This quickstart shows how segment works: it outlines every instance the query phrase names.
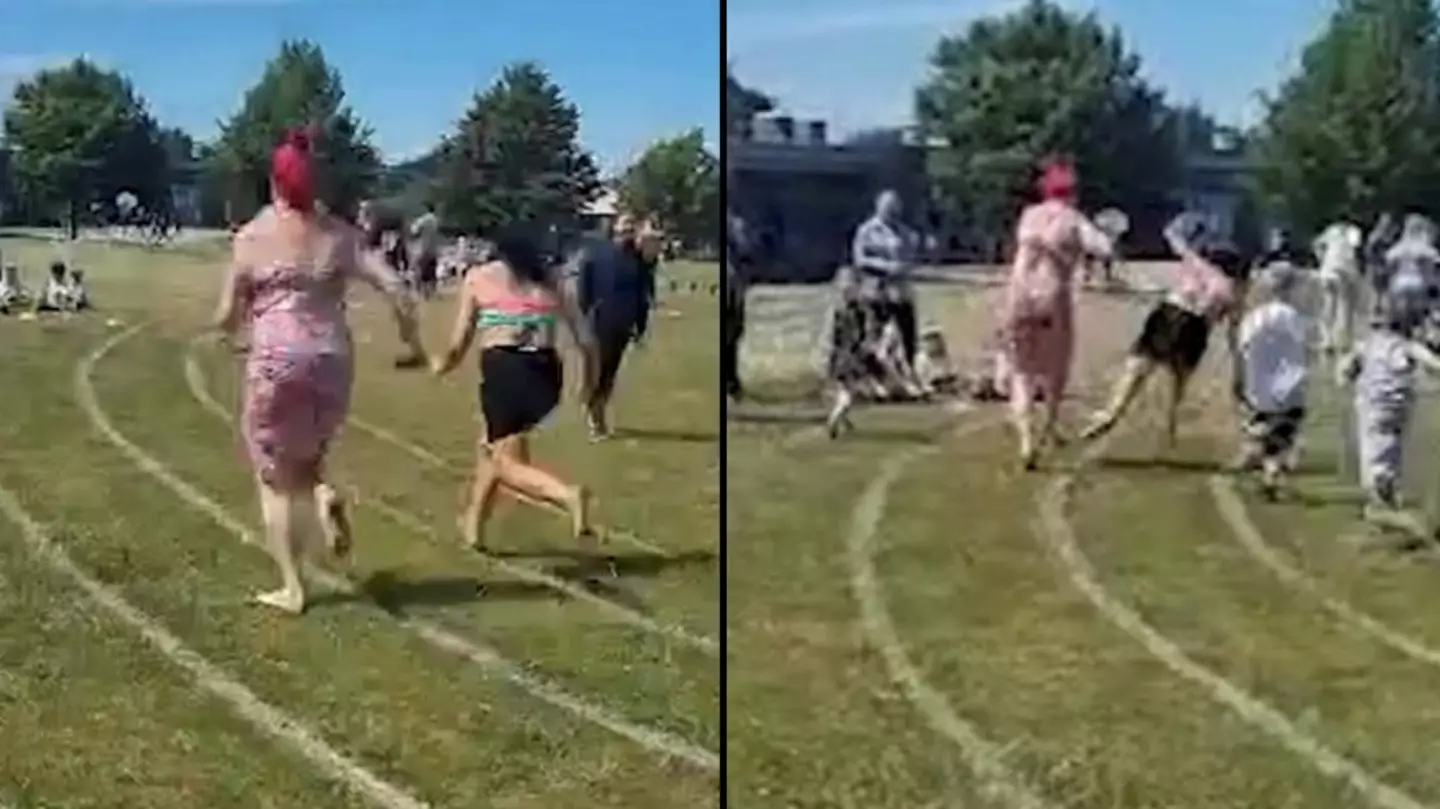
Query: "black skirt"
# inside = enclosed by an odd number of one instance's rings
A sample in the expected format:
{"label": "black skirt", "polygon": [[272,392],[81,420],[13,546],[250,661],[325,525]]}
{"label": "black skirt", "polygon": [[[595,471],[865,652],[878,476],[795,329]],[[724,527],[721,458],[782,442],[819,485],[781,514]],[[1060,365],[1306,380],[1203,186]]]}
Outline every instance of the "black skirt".
{"label": "black skirt", "polygon": [[559,355],[553,348],[532,349],[505,346],[484,348],[480,355],[481,382],[479,388],[479,398],[488,441],[493,442],[510,436],[528,432],[540,424],[559,404],[563,387],[563,368]]}
{"label": "black skirt", "polygon": [[1197,369],[1203,359],[1210,338],[1211,326],[1209,319],[1167,301],[1159,304],[1150,312],[1132,349],[1132,355],[1146,358],[1179,372],[1188,373]]}

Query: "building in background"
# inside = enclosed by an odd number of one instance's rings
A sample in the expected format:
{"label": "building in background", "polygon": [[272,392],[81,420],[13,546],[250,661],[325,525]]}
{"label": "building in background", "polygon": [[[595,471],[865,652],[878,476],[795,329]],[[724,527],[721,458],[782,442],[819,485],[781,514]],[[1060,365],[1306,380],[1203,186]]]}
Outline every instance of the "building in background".
{"label": "building in background", "polygon": [[1239,132],[1233,129],[1212,126],[1202,133],[1182,132],[1180,136],[1181,150],[1182,179],[1172,198],[1178,209],[1202,215],[1226,237],[1237,238],[1237,226],[1243,228],[1245,223],[1239,221],[1245,207],[1249,169],[1244,143]]}
{"label": "building in background", "polygon": [[827,281],[848,258],[851,233],[870,214],[875,196],[887,187],[900,193],[914,222],[923,223],[929,217],[928,192],[924,151],[902,132],[891,138],[870,138],[842,144],[830,143],[824,121],[803,121],[782,115],[757,118],[726,142],[724,155],[732,189],[726,203],[745,219],[763,257],[763,272],[776,281]]}

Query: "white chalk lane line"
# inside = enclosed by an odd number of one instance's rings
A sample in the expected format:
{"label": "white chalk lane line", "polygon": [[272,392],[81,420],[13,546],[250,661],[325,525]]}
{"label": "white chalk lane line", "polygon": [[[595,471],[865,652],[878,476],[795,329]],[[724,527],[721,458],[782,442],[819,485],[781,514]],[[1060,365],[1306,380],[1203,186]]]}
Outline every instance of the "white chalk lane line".
{"label": "white chalk lane line", "polygon": [[[495,556],[486,555],[487,561],[503,571],[519,579],[548,588],[586,603],[634,627],[711,656],[719,656],[721,646],[714,638],[692,632],[682,626],[662,623],[638,611],[598,595],[583,587],[529,566],[516,564]],[[228,424],[235,424],[235,416],[209,393],[208,385],[203,369],[195,356],[187,352],[185,359],[185,377],[192,396],[203,408]],[[442,539],[440,533],[421,518],[405,510],[377,501],[366,501],[362,505],[379,513],[407,530],[438,542]]]}
{"label": "white chalk lane line", "polygon": [[1069,497],[1078,478],[1078,470],[1089,466],[1105,451],[1113,437],[1113,433],[1085,448],[1075,470],[1061,475],[1045,487],[1037,502],[1037,536],[1071,583],[1109,622],[1126,633],[1156,659],[1177,675],[1201,687],[1216,702],[1225,706],[1244,721],[1269,735],[1322,774],[1342,782],[1368,803],[1383,809],[1425,809],[1425,805],[1404,792],[1384,783],[1359,765],[1301,730],[1288,717],[1231,681],[1191,659],[1181,648],[1101,585],[1099,575],[1081,549],[1067,514]]}
{"label": "white chalk lane line", "polygon": [[[508,659],[488,645],[461,636],[434,623],[406,616],[394,617],[400,625],[434,647],[457,656],[527,692],[539,700],[636,743],[665,759],[679,759],[707,772],[719,772],[719,754],[669,733],[633,723],[612,711],[575,696]],[[247,544],[262,545],[249,529],[226,509],[170,470],[166,465],[137,446],[116,429],[98,401],[92,378],[95,366],[120,344],[138,334],[147,324],[141,323],[111,337],[77,365],[74,382],[76,399],[96,430],[139,469],[150,475],[181,499]],[[316,578],[339,592],[356,593],[353,583],[328,571],[316,570]]]}
{"label": "white chalk lane line", "polygon": [[[986,739],[975,725],[961,717],[943,694],[930,685],[907,654],[887,604],[883,586],[874,564],[875,540],[888,503],[889,491],[911,465],[941,449],[934,443],[921,449],[903,450],[885,460],[856,503],[846,537],[846,547],[851,575],[851,586],[859,606],[861,627],[868,640],[879,652],[892,680],[901,687],[910,703],[933,730],[956,745],[967,768],[977,777],[979,790],[986,799],[1017,809],[1050,809],[1051,805],[1004,762],[1009,748]],[[991,417],[963,425],[956,434],[962,437],[999,424],[1003,419]]]}
{"label": "white chalk lane line", "polygon": [[283,744],[333,781],[383,809],[427,809],[429,805],[406,790],[387,781],[330,747],[317,733],[298,720],[258,698],[248,687],[190,648],[155,619],[131,604],[116,590],[87,575],[69,555],[23,507],[19,499],[7,489],[0,487],[0,513],[18,527],[30,552],[81,590],[92,604],[129,627],[170,662],[188,673],[197,687],[228,704],[234,713],[260,732]]}

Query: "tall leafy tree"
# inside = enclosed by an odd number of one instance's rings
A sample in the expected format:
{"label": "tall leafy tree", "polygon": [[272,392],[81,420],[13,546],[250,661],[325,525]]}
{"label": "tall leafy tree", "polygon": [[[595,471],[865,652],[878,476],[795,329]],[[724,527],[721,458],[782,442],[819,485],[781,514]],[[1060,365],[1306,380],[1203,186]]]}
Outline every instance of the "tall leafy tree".
{"label": "tall leafy tree", "polygon": [[216,174],[230,204],[230,215],[237,219],[251,216],[268,199],[269,156],[287,129],[311,126],[317,135],[315,143],[320,198],[337,211],[348,212],[368,194],[379,172],[380,162],[372,141],[372,131],[347,104],[341,74],[327,62],[321,47],[305,40],[283,41],[278,53],[266,66],[258,82],[245,93],[240,108],[222,125],[208,168]]}
{"label": "tall leafy tree", "polygon": [[1022,9],[1004,16],[979,19],[958,36],[942,38],[931,56],[929,77],[916,94],[917,124],[924,135],[942,144],[930,157],[938,200],[947,213],[988,233],[1003,232],[1028,194],[1037,160],[1050,153],[1068,155],[1078,163],[1086,207],[1114,205],[1126,210],[1138,230],[1149,228],[1168,213],[1168,196],[1181,166],[1164,98],[1140,78],[1140,59],[1128,50],[1118,31],[1107,29],[1094,14],[1077,15],[1048,0],[1031,0]]}
{"label": "tall leafy tree", "polygon": [[1319,35],[1304,50],[1299,69],[1270,100],[1254,146],[1257,182],[1267,208],[1299,230],[1312,232],[1334,217],[1345,215],[1369,220],[1386,210],[1413,210],[1440,213],[1435,192],[1440,186],[1440,29],[1435,8],[1429,0],[1342,0]]}
{"label": "tall leafy tree", "polygon": [[536,228],[568,228],[574,225],[582,208],[601,191],[598,166],[579,141],[580,112],[538,63],[521,62],[506,66],[498,80],[473,98],[472,105],[442,146],[438,175],[432,194],[448,227],[472,233],[492,232],[516,222],[532,223]]}
{"label": "tall leafy tree", "polygon": [[628,211],[657,219],[666,231],[677,236],[688,245],[716,244],[719,232],[719,161],[705,146],[703,131],[697,127],[672,138],[663,139],[650,146],[621,176],[617,191],[622,207]]}
{"label": "tall leafy tree", "polygon": [[83,213],[95,208],[106,210],[121,191],[128,191],[150,206],[169,193],[165,178],[165,155],[158,125],[126,77],[80,58],[65,66],[44,70],[17,84],[4,116],[5,139],[11,150],[10,169],[15,186],[33,215],[50,216],[62,213],[74,234]]}
{"label": "tall leafy tree", "polygon": [[766,94],[745,86],[737,80],[727,67],[725,99],[726,115],[726,135],[736,135],[746,129],[756,116],[772,111],[774,107],[774,100]]}

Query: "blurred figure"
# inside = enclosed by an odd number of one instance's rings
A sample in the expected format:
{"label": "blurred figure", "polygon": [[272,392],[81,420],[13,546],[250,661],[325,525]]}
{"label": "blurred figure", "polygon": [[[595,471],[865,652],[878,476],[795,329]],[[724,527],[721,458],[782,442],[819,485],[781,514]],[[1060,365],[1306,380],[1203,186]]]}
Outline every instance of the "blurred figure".
{"label": "blurred figure", "polygon": [[614,222],[610,241],[592,242],[582,247],[573,258],[573,271],[577,278],[578,298],[597,352],[596,380],[587,405],[587,421],[592,440],[602,440],[610,436],[609,406],[623,359],[630,345],[643,341],[647,333],[654,294],[654,275],[639,246],[637,221],[629,215],[620,215]]}
{"label": "blurred figure", "polygon": [[725,395],[737,402],[743,398],[744,389],[739,370],[739,353],[745,329],[745,299],[752,274],[753,248],[745,221],[731,210],[727,215],[727,227],[725,247],[725,271],[722,321],[723,337],[721,364],[722,379]]}
{"label": "blurred figure", "polygon": [[441,243],[441,224],[433,203],[426,202],[424,208],[424,213],[411,223],[409,231],[411,242],[407,258],[414,276],[416,287],[422,297],[429,298],[434,294],[436,288],[439,254]]}
{"label": "blurred figure", "polygon": [[1235,382],[1235,395],[1245,415],[1242,434],[1242,456],[1237,465],[1243,471],[1258,469],[1261,475],[1262,492],[1271,500],[1275,497],[1291,459],[1306,413],[1306,388],[1309,367],[1306,324],[1294,302],[1302,279],[1297,269],[1286,266],[1264,270],[1256,280],[1262,300],[1246,314],[1240,324],[1237,339],[1240,373]]}
{"label": "blurred figure", "polygon": [[63,262],[55,261],[49,267],[50,272],[40,296],[36,298],[34,310],[38,312],[78,312],[88,301],[82,287],[76,285],[68,268]]}
{"label": "blurred figure", "polygon": [[1395,298],[1382,298],[1372,321],[1372,329],[1340,363],[1337,374],[1342,385],[1353,387],[1356,438],[1360,465],[1360,483],[1368,496],[1364,512],[1365,520],[1383,527],[1407,528],[1413,523],[1402,511],[1399,491],[1404,465],[1404,450],[1412,424],[1419,370],[1440,374],[1440,358],[1412,338],[1422,318],[1422,310],[1413,307],[1414,300],[1403,296]]}
{"label": "blurred figure", "polygon": [[1215,326],[1224,324],[1231,357],[1237,363],[1232,369],[1232,380],[1243,378],[1239,365],[1238,328],[1253,266],[1229,241],[1205,234],[1203,227],[1186,227],[1193,222],[1181,214],[1165,228],[1164,237],[1181,261],[1174,284],[1165,297],[1151,309],[1127,358],[1121,378],[1115,384],[1108,407],[1094,416],[1081,437],[1090,440],[1109,432],[1128,411],[1155,370],[1168,371],[1171,387],[1167,405],[1166,436],[1168,444],[1173,446],[1177,437],[1179,407],[1183,402],[1191,380],[1206,352]]}
{"label": "blurred figure", "polygon": [[1321,349],[1327,353],[1347,351],[1353,332],[1355,314],[1359,298],[1361,278],[1361,250],[1365,237],[1359,226],[1347,220],[1341,220],[1328,225],[1314,241],[1314,253],[1318,263],[1318,277],[1321,289],[1321,309],[1319,318]]}
{"label": "blurred figure", "polygon": [[1038,393],[1043,392],[1046,414],[1040,438],[1063,444],[1059,431],[1060,408],[1067,389],[1074,351],[1075,280],[1089,256],[1105,257],[1114,252],[1110,238],[1074,206],[1079,181],[1070,163],[1051,159],[1043,165],[1038,187],[1041,201],[1023,210],[1016,228],[1016,250],[1007,281],[1003,319],[1011,368],[1009,396],[1022,465],[1029,471],[1036,467],[1040,447],[1032,430],[1032,411]]}
{"label": "blurred figure", "polygon": [[852,242],[852,265],[879,290],[875,296],[887,300],[891,305],[890,314],[896,321],[903,343],[906,361],[913,364],[918,342],[916,308],[910,279],[919,246],[918,237],[902,220],[903,208],[899,193],[887,189],[877,196],[873,215],[857,228]]}

